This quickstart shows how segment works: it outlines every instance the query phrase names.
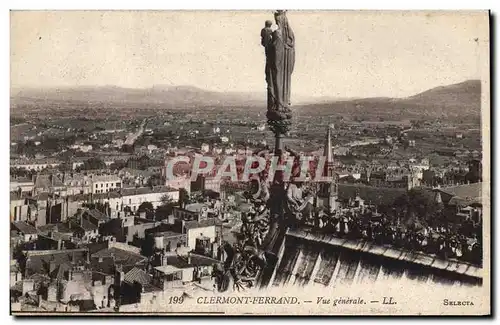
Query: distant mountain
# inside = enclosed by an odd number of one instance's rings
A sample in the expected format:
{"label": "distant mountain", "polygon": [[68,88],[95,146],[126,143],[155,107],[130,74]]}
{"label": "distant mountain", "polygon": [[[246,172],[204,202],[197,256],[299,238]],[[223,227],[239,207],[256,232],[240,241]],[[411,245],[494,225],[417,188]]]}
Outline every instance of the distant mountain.
{"label": "distant mountain", "polygon": [[333,101],[324,103],[305,105],[301,108],[304,114],[308,114],[331,115],[336,114],[357,115],[367,117],[374,117],[378,116],[383,117],[406,117],[410,118],[421,117],[451,117],[480,116],[481,106],[481,82],[478,80],[469,80],[464,82],[446,86],[436,87],[413,96],[405,98],[390,98],[386,97],[357,99],[345,101]]}
{"label": "distant mountain", "polygon": [[[216,109],[226,107],[246,107],[250,109],[262,109],[266,104],[266,93],[224,92],[209,91],[190,86],[170,86],[158,85],[147,89],[139,89],[123,88],[112,86],[86,87],[67,87],[44,89],[18,89],[11,92],[11,109],[20,108],[28,111],[30,106],[43,107],[54,107],[89,106],[106,108],[123,106],[140,108],[145,107],[159,107],[167,109],[205,107]],[[419,94],[405,98],[391,98],[387,97],[347,99],[333,98],[310,98],[306,97],[294,98],[294,109],[301,110],[301,115],[337,115],[375,117],[408,117],[479,116],[480,110],[481,84],[479,80],[469,80],[461,83],[433,88]]]}
{"label": "distant mountain", "polygon": [[12,91],[11,100],[13,104],[26,104],[32,102],[82,102],[114,104],[158,104],[173,108],[178,107],[214,106],[215,105],[222,106],[261,105],[265,103],[265,94],[243,93],[226,93],[203,90],[192,86],[156,86],[146,89],[138,89],[124,88],[112,86],[101,86],[97,87],[66,87],[51,89],[24,89]]}
{"label": "distant mountain", "polygon": [[453,108],[454,107],[462,107],[470,109],[479,109],[481,100],[481,82],[478,80],[469,80],[464,82],[445,86],[436,87],[405,99],[406,102],[414,104],[425,105],[435,105]]}

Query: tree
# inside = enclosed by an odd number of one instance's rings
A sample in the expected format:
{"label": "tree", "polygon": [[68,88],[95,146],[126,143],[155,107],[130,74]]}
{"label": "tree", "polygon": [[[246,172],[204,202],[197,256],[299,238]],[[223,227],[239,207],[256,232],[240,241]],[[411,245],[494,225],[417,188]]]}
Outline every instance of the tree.
{"label": "tree", "polygon": [[439,208],[437,203],[435,200],[433,192],[428,190],[422,189],[411,189],[411,190],[397,198],[394,204],[397,209],[402,212],[407,216],[414,215],[421,220],[425,220],[430,222],[436,219]]}
{"label": "tree", "polygon": [[148,257],[150,257],[153,255],[154,251],[155,244],[154,239],[151,235],[146,235],[146,236],[141,242],[141,255]]}
{"label": "tree", "polygon": [[190,198],[189,194],[185,188],[181,188],[179,191],[179,204],[182,206],[190,203]]}
{"label": "tree", "polygon": [[146,218],[149,219],[154,219],[154,207],[152,203],[147,201],[142,203],[141,204],[138,208],[137,212],[140,213],[145,212],[146,214]]}
{"label": "tree", "polygon": [[163,184],[163,181],[160,175],[156,174],[154,174],[148,179],[147,184],[149,187],[158,186]]}
{"label": "tree", "polygon": [[175,203],[173,199],[169,196],[166,194],[165,194],[160,198],[161,202],[162,205],[166,205],[171,203]]}
{"label": "tree", "polygon": [[105,169],[106,167],[106,165],[101,159],[93,157],[85,161],[81,167],[81,170],[88,170]]}

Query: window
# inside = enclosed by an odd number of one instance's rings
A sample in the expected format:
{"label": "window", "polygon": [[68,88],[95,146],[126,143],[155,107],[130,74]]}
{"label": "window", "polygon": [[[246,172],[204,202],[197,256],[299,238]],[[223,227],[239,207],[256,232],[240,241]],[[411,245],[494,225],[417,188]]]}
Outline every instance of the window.
{"label": "window", "polygon": [[102,182],[100,187],[103,188],[103,185]]}
{"label": "window", "polygon": [[109,184],[107,182],[106,184],[106,188],[108,188]]}
{"label": "window", "polygon": [[177,273],[167,274],[166,277],[166,281],[168,282],[177,280],[181,280],[182,278],[181,273],[179,272],[175,272]]}
{"label": "window", "polygon": [[98,184],[96,184],[95,187],[98,188]]}

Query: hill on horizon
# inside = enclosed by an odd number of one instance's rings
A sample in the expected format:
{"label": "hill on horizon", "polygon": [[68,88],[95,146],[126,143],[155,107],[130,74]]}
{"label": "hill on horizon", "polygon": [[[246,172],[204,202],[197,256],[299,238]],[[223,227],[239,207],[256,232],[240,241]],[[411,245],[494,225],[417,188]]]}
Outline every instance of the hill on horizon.
{"label": "hill on horizon", "polygon": [[[261,110],[266,104],[265,92],[261,94],[248,92],[221,92],[209,91],[191,86],[171,86],[157,85],[151,88],[143,89],[122,88],[114,86],[84,87],[69,87],[34,89],[35,88],[13,89],[11,93],[11,109],[29,111],[32,106],[40,108],[52,106],[61,107],[72,106],[67,104],[76,103],[80,106],[86,103],[95,107],[101,104],[104,108],[113,107],[119,108],[121,105],[143,107],[152,105],[167,109],[181,109],[207,107],[215,109],[225,107],[240,107],[253,108]],[[477,80],[468,80],[460,83],[444,86],[436,87],[415,95],[404,98],[392,98],[388,97],[347,99],[322,97],[323,98],[308,98],[304,97],[295,99],[296,105],[292,108],[301,110],[301,114],[324,115],[338,114],[399,115],[436,117],[449,116],[480,116],[481,81]]]}

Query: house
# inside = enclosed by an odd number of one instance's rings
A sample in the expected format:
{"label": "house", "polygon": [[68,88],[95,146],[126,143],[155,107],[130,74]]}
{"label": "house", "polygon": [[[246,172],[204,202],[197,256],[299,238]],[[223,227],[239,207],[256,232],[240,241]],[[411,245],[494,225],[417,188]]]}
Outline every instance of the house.
{"label": "house", "polygon": [[29,207],[29,202],[27,198],[28,196],[19,192],[21,192],[19,189],[18,191],[10,192],[10,215],[11,221],[25,221],[28,219]]}
{"label": "house", "polygon": [[70,172],[72,173],[64,173],[62,177],[62,181],[66,188],[66,195],[87,194],[91,192],[91,180],[89,176],[78,173]]}
{"label": "house", "polygon": [[208,153],[210,150],[210,148],[209,144],[203,143],[200,148],[201,152],[204,153]]}
{"label": "house", "polygon": [[91,193],[95,194],[96,193],[105,193],[116,190],[122,188],[122,183],[121,179],[117,176],[113,175],[101,175],[99,176],[93,176],[91,182]]}
{"label": "house", "polygon": [[31,193],[33,190],[35,185],[33,180],[29,178],[23,177],[19,177],[15,176],[10,178],[10,191],[21,191],[21,193]]}
{"label": "house", "polygon": [[222,224],[218,218],[208,218],[206,219],[201,219],[189,221],[182,221],[182,232],[187,235],[187,246],[191,250],[196,250],[197,238],[203,238],[208,239],[210,244],[216,242],[218,231],[218,227],[220,228]]}
{"label": "house", "polygon": [[111,219],[110,218],[101,212],[95,209],[86,209],[83,213],[81,218],[88,221],[98,227],[103,224],[109,221]]}
{"label": "house", "polygon": [[15,285],[19,282],[23,280],[23,278],[20,266],[19,265],[16,260],[11,260],[10,267],[10,285],[11,287]]}
{"label": "house", "polygon": [[172,231],[161,231],[159,232],[151,232],[150,234],[154,239],[156,249],[164,250],[167,252],[174,252],[177,248],[186,246],[187,242],[187,234],[184,234]]}
{"label": "house", "polygon": [[125,189],[121,190],[122,201],[122,205],[130,207],[133,212],[137,211],[140,205],[145,202],[149,202],[153,204],[154,209],[163,204],[162,198],[167,197],[176,203],[179,199],[179,190],[177,189],[166,186],[156,186],[154,187],[145,187]]}
{"label": "house", "polygon": [[121,303],[124,304],[133,304],[151,300],[151,296],[155,296],[155,293],[159,294],[162,290],[156,287],[151,284],[152,278],[147,272],[139,268],[135,267],[131,269],[131,270],[124,274],[121,289],[123,296]]}
{"label": "house", "polygon": [[31,241],[37,239],[38,236],[37,229],[33,226],[23,221],[16,221],[11,223],[11,227],[12,229],[17,231],[18,233],[22,235],[25,242]]}
{"label": "house", "polygon": [[[158,287],[164,290],[168,290],[174,288],[182,288],[184,284],[195,281],[201,284],[213,284],[213,280],[211,276],[213,270],[213,266],[222,263],[219,261],[208,257],[190,253],[185,256],[174,254],[166,255],[163,260],[163,264],[154,268],[153,273],[153,284]],[[211,288],[211,285],[206,286]]]}
{"label": "house", "polygon": [[482,182],[455,186],[447,187],[443,187],[436,190],[440,192],[442,200],[445,205],[464,206],[470,205],[475,203],[482,204]]}
{"label": "house", "polygon": [[116,247],[109,247],[92,254],[91,258],[113,258],[115,264],[120,264],[122,267],[125,273],[136,267],[143,269],[145,269],[147,261],[147,257],[146,257],[134,252]]}
{"label": "house", "polygon": [[81,218],[81,220],[80,224],[74,224],[73,227],[75,229],[74,234],[75,236],[85,242],[88,242],[96,239],[99,237],[98,226],[95,224],[86,219]]}

